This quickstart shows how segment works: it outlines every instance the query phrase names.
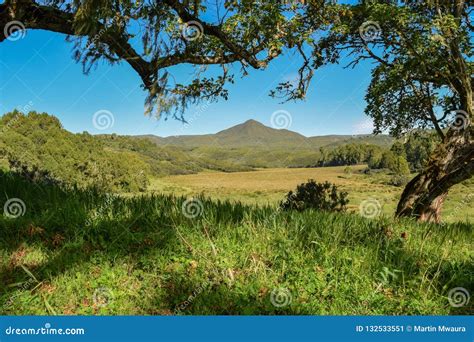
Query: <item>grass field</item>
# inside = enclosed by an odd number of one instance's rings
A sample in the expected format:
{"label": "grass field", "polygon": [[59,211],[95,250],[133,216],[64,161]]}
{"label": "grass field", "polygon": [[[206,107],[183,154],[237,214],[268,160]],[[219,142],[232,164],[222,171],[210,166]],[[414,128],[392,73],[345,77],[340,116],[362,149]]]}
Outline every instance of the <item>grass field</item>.
{"label": "grass field", "polygon": [[156,314],[160,315],[219,314],[361,314],[423,314],[428,315],[469,314],[474,312],[472,300],[457,306],[450,305],[455,290],[461,287],[472,294],[474,290],[474,233],[471,224],[432,225],[385,218],[367,219],[354,214],[320,212],[311,210],[300,213],[276,211],[274,207],[262,205],[258,207],[225,201],[157,195],[132,196],[128,197],[109,195],[92,190],[65,190],[56,186],[31,183],[12,174],[0,174],[0,200],[11,213],[0,217],[0,313],[17,315],[34,314]]}
{"label": "grass field", "polygon": [[[381,214],[392,216],[403,188],[387,184],[392,176],[383,173],[367,175],[361,172],[367,166],[359,165],[348,167],[298,168],[261,169],[257,171],[229,173],[221,172],[206,172],[189,175],[171,176],[154,179],[150,187],[151,191],[166,194],[177,194],[187,196],[191,196],[203,193],[207,196],[216,199],[234,201],[240,201],[247,204],[270,205],[275,205],[281,201],[288,191],[295,189],[296,185],[304,182],[311,178],[320,182],[327,181],[337,184],[343,190],[348,192],[349,204],[347,209],[358,212],[361,202],[374,199],[380,203]],[[467,221],[473,222],[474,214],[474,184],[470,182],[453,187],[444,206],[443,218],[446,222]]]}

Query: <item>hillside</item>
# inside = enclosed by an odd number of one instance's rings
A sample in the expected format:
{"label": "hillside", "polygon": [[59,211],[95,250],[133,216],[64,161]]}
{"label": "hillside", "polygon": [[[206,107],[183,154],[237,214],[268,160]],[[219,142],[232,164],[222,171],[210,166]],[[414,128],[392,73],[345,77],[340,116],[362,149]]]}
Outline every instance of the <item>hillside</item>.
{"label": "hillside", "polygon": [[222,146],[260,146],[264,147],[273,146],[291,146],[304,144],[306,139],[303,135],[284,129],[279,130],[268,127],[255,120],[248,120],[248,121],[219,132],[215,136]]}
{"label": "hillside", "polygon": [[31,112],[27,116],[15,111],[3,116],[0,121],[0,167],[20,172],[28,178],[38,178],[53,182],[57,181],[68,184],[76,184],[82,186],[94,186],[111,190],[126,190],[130,191],[145,190],[147,182],[146,175],[150,173],[149,166],[138,154],[132,151],[120,151],[108,149],[99,139],[87,133],[73,134],[65,130],[57,118],[48,115]]}
{"label": "hillside", "polygon": [[139,191],[146,190],[149,177],[176,174],[194,173],[208,169],[214,170],[239,171],[248,170],[249,168],[231,165],[224,161],[207,160],[205,156],[195,158],[177,147],[169,146],[162,148],[146,140],[115,135],[101,136],[94,136],[87,133],[74,134],[64,129],[58,119],[45,113],[30,112],[27,116],[15,110],[14,112],[3,115],[0,120],[0,168],[21,172],[29,178],[45,178],[55,181],[82,186],[94,186],[110,190]]}
{"label": "hillside", "polygon": [[166,137],[162,137],[151,135],[143,135],[138,137],[146,138],[151,140],[158,145],[172,145],[186,147],[224,147],[228,148],[249,147],[257,147],[269,149],[282,148],[318,149],[321,147],[333,147],[351,143],[370,144],[385,147],[389,147],[393,143],[394,139],[387,135],[334,135],[306,137],[298,133],[284,129],[276,129],[268,127],[257,121],[253,120],[249,120],[245,122],[221,131],[215,134],[195,135],[187,135]]}

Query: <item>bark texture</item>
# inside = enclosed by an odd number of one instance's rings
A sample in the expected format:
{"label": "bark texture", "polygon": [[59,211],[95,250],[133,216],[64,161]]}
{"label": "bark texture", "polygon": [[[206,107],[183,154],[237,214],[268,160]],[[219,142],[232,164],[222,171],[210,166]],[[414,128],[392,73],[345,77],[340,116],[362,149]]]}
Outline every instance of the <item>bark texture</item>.
{"label": "bark texture", "polygon": [[470,125],[466,129],[462,130],[451,129],[448,133],[444,143],[439,146],[432,156],[426,168],[406,185],[397,207],[396,216],[401,217],[407,217],[412,216],[422,221],[435,222],[439,223],[441,219],[441,209],[449,190],[452,186],[472,177],[474,170],[474,149],[473,130]]}

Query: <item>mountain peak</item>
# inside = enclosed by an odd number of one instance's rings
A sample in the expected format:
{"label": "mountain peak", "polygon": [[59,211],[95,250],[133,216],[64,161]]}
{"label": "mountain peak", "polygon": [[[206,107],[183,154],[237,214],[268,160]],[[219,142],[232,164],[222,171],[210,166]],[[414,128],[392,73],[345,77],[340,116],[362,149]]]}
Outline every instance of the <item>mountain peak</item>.
{"label": "mountain peak", "polygon": [[260,126],[266,126],[264,125],[260,122],[253,119],[250,119],[246,121],[241,124],[241,125],[246,126],[253,126],[257,125]]}
{"label": "mountain peak", "polygon": [[219,132],[214,136],[225,146],[246,146],[250,145],[255,146],[285,146],[291,144],[301,144],[306,138],[298,133],[287,130],[280,130],[269,127],[256,120],[251,119],[242,123]]}
{"label": "mountain peak", "polygon": [[241,130],[248,131],[250,130],[254,131],[271,129],[271,128],[258,121],[253,119],[250,119],[242,123],[229,128],[226,130],[238,130],[243,131]]}
{"label": "mountain peak", "polygon": [[264,125],[261,122],[251,119],[242,123],[221,131],[217,133],[218,136],[222,136],[237,135],[241,138],[245,138],[247,136],[253,136],[257,137],[262,134],[268,134],[269,131],[273,131],[273,129]]}

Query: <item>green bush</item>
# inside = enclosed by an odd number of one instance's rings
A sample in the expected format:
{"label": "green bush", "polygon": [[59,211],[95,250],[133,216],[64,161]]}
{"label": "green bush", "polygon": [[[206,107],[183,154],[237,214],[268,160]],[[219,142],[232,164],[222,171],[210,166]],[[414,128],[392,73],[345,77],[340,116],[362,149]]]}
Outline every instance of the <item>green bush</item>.
{"label": "green bush", "polygon": [[281,210],[293,210],[302,211],[308,209],[314,209],[326,211],[344,211],[349,200],[347,198],[347,192],[339,192],[334,184],[327,182],[319,183],[311,179],[307,183],[303,183],[297,186],[296,192],[290,191],[287,195],[284,201],[280,205]]}
{"label": "green bush", "polygon": [[391,185],[399,187],[405,186],[408,183],[409,179],[410,178],[405,175],[393,175],[388,182],[389,185]]}

